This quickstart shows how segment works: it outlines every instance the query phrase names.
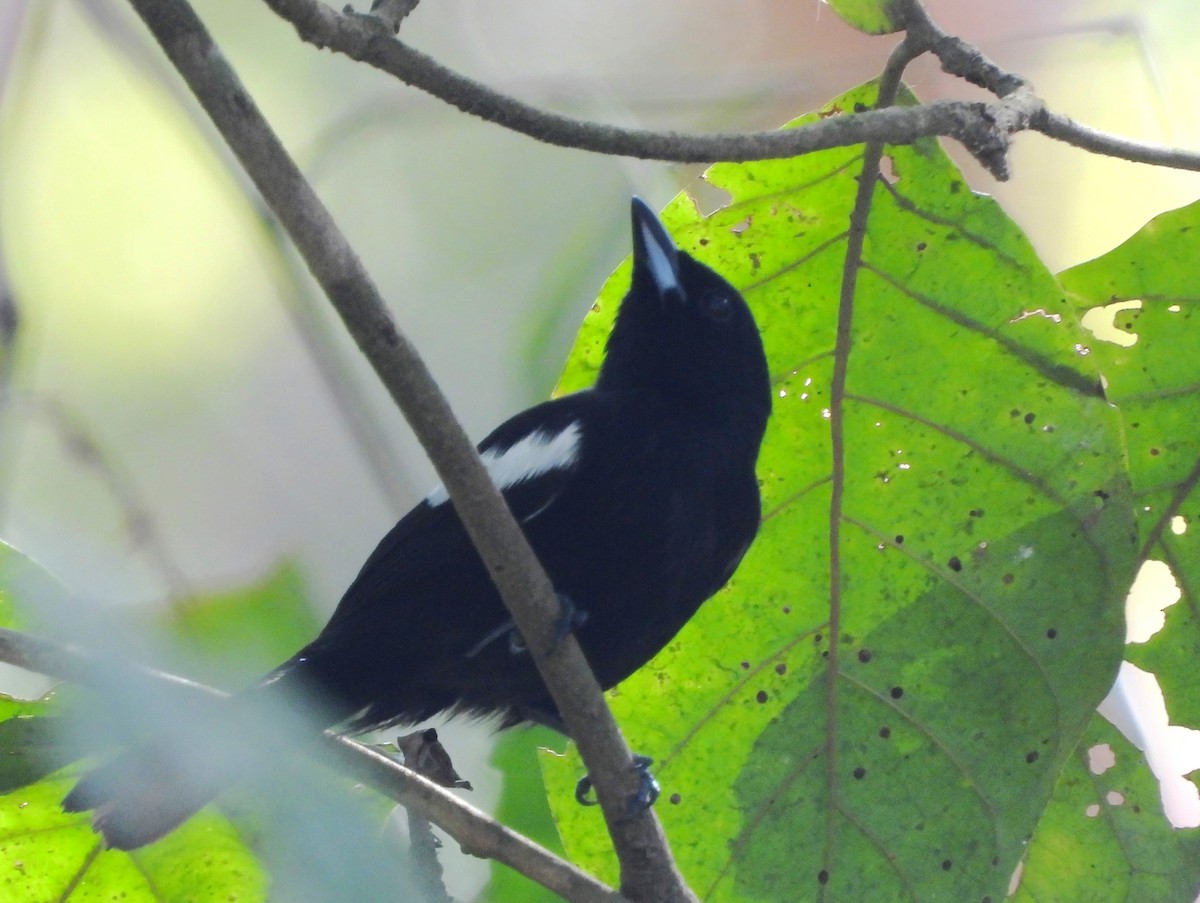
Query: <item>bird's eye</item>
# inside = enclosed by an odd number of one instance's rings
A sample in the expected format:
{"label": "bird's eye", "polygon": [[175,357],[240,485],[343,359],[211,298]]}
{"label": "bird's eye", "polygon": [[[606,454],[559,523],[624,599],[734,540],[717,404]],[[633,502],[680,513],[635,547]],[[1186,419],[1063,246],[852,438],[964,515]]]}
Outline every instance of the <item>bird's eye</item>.
{"label": "bird's eye", "polygon": [[728,321],[733,314],[733,303],[729,296],[723,293],[711,293],[704,296],[701,301],[701,308],[706,317],[714,321],[720,323]]}

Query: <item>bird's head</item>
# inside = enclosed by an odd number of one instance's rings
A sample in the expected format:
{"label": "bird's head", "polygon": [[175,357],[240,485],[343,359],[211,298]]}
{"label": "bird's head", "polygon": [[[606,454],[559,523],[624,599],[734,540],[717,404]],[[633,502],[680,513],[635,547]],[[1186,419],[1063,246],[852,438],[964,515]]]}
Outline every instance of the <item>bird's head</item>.
{"label": "bird's head", "polygon": [[663,392],[673,403],[710,405],[730,401],[765,420],[770,407],[769,377],[761,338],[750,309],[738,291],[716,272],[678,248],[653,211],[636,196],[632,203],[634,261],[631,285],[617,316],[598,383],[599,388],[630,388]]}

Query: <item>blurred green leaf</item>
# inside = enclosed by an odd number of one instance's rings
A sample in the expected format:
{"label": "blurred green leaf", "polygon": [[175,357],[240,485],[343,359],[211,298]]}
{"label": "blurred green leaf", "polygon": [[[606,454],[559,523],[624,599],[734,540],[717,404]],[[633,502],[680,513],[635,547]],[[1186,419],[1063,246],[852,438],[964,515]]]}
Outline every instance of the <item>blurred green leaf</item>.
{"label": "blurred green leaf", "polygon": [[[509,732],[496,742],[490,763],[501,770],[504,776],[502,795],[494,816],[501,822],[559,855],[565,855],[549,808],[538,762],[538,752],[542,747],[560,748],[564,742],[560,736],[547,728],[535,727],[530,729]],[[523,903],[556,903],[561,897],[533,883],[504,864],[493,863],[491,879],[475,903],[502,903],[519,900]]]}
{"label": "blurred green leaf", "polygon": [[1200,831],[1172,829],[1161,807],[1159,785],[1139,751],[1099,715],[1095,715],[1076,753],[1068,760],[1031,845],[1016,893],[1010,899],[1016,903],[1094,903],[1098,901],[1156,901],[1184,903],[1194,900],[1200,887],[1196,864],[1200,861]]}
{"label": "blurred green leaf", "polygon": [[[54,900],[120,900],[124,903],[178,903],[201,900],[252,903],[266,899],[266,874],[226,820],[213,812],[202,813],[168,838],[133,854],[103,849],[87,815],[62,813],[60,802],[72,784],[72,778],[59,776],[42,780],[0,796],[0,859],[7,867],[0,870],[0,898],[8,903],[42,903]],[[58,731],[59,719],[28,716],[48,711],[47,702],[23,702],[0,697],[0,778],[5,788],[47,775],[78,755],[66,733]],[[64,595],[61,585],[29,559],[0,542],[0,627],[18,627],[16,612],[22,605],[50,594]]]}
{"label": "blurred green leaf", "polygon": [[901,28],[901,23],[891,14],[891,0],[826,0],[829,6],[842,18],[852,26],[869,34],[880,35],[893,33]]}
{"label": "blurred green leaf", "polygon": [[[1114,678],[1123,645],[1122,603],[1134,572],[1133,526],[1118,419],[1102,393],[1094,359],[1076,350],[1089,339],[1057,284],[994,200],[973,194],[934,139],[891,149],[875,191],[862,262],[848,261],[846,240],[863,149],[837,149],[790,160],[711,167],[705,178],[731,201],[706,218],[685,195],[668,205],[663,220],[684,248],[717,268],[743,291],[759,322],[774,377],[775,407],[758,468],[764,501],[764,527],[734,579],[659,656],[611,695],[633,747],[655,758],[664,793],[658,809],[687,880],[706,900],[1000,900],[1072,751]],[[600,818],[570,800],[581,769],[575,757],[543,761],[552,806],[572,857],[610,881],[616,876]],[[563,391],[590,383],[628,277],[627,263],[608,282],[583,329],[562,382]],[[864,85],[799,123],[874,104],[874,87]],[[849,330],[846,396],[833,394],[837,330]],[[858,276],[849,319],[838,320],[841,285],[847,266]],[[834,422],[844,429],[844,450],[835,456],[830,436]],[[834,471],[845,475],[840,499],[831,490]],[[831,580],[841,589],[837,611],[831,607]],[[831,529],[837,527],[837,561],[831,562]]]}
{"label": "blurred green leaf", "polygon": [[300,573],[292,564],[284,564],[259,582],[229,592],[199,597],[165,614],[169,632],[177,638],[187,675],[203,682],[229,690],[240,689],[297,651],[314,637],[321,626],[315,617]]}
{"label": "blurred green leaf", "polygon": [[[1200,203],[1160,215],[1110,253],[1066,271],[1059,277],[1081,315],[1094,310],[1092,316],[1137,339],[1131,346],[1089,335],[1088,348],[1105,375],[1108,397],[1119,406],[1125,422],[1130,476],[1134,492],[1142,557],[1163,560],[1171,569],[1183,599],[1168,611],[1166,626],[1145,644],[1129,646],[1126,655],[1134,663],[1157,674],[1172,722],[1200,728],[1200,686],[1194,677],[1200,650],[1200,451],[1196,428],[1200,421],[1200,379],[1197,374],[1200,328]],[[1115,311],[1127,301],[1138,301],[1140,308]]]}

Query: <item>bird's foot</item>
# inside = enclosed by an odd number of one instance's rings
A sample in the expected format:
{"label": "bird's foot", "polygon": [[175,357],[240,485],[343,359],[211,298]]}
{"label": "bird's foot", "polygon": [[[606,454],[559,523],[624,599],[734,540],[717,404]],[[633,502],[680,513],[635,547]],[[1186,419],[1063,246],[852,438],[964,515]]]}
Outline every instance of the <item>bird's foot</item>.
{"label": "bird's foot", "polygon": [[[656,802],[661,792],[660,786],[649,770],[654,760],[644,755],[633,755],[632,767],[639,775],[639,788],[629,799],[626,814],[622,817],[622,821],[628,821],[642,814]],[[593,785],[590,775],[585,775],[577,784],[574,797],[581,805],[590,806],[597,805],[597,801],[589,798]]]}
{"label": "bird's foot", "polygon": [[[563,639],[587,621],[587,612],[577,607],[571,598],[559,592],[557,596],[560,606],[560,615],[555,624],[555,631],[547,654],[553,653]],[[487,646],[507,635],[509,652],[514,655],[528,652],[528,648],[522,636],[510,617],[487,634],[466,652],[466,658],[473,658],[480,654]]]}

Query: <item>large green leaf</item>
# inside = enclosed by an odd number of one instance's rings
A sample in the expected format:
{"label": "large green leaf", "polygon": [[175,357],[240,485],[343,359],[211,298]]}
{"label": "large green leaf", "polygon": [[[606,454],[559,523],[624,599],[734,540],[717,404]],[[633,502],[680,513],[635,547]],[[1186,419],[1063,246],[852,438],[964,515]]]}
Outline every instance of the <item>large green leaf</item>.
{"label": "large green leaf", "polygon": [[[861,262],[848,256],[847,237],[863,149],[838,149],[781,162],[712,166],[705,178],[730,196],[729,204],[706,218],[682,195],[663,214],[683,247],[716,267],[746,294],[762,330],[778,395],[759,467],[764,500],[763,530],[734,579],[660,655],[613,694],[613,705],[635,748],[656,758],[665,796],[658,808],[687,879],[703,898],[715,900],[1000,900],[1092,711],[1112,683],[1123,643],[1122,603],[1134,566],[1133,526],[1119,430],[1072,309],[1021,233],[991,199],[973,194],[934,140],[888,149],[887,178],[876,184]],[[573,856],[610,880],[616,877],[598,816],[569,801],[578,760],[543,762],[561,831]],[[628,277],[627,264],[608,282],[580,336],[561,388],[589,384]],[[874,103],[874,87],[845,94],[807,121]],[[839,297],[848,272],[858,285],[839,316]],[[834,383],[837,364],[847,367],[844,393]],[[835,350],[839,331],[849,339],[842,361]],[[834,454],[833,428],[844,432],[843,451]]]}
{"label": "large green leaf", "polygon": [[1130,474],[1135,496],[1142,556],[1167,562],[1182,592],[1181,600],[1168,612],[1166,626],[1146,644],[1129,646],[1128,659],[1157,675],[1173,722],[1200,728],[1200,685],[1195,676],[1200,653],[1200,442],[1200,378],[1196,375],[1200,336],[1200,203],[1161,215],[1109,254],[1066,271],[1060,277],[1081,312],[1111,305],[1115,311],[1130,301],[1140,301],[1140,309],[1122,310],[1114,326],[1137,337],[1131,346],[1093,338],[1088,343],[1105,376],[1108,396],[1119,406],[1126,422]]}

